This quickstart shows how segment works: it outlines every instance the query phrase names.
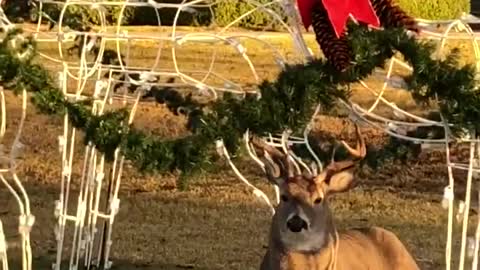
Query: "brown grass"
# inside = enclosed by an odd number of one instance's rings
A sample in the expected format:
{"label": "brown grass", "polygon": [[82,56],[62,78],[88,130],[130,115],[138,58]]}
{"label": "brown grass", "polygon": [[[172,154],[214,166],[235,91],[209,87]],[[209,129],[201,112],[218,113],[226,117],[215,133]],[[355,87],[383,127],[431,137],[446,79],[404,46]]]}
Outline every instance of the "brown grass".
{"label": "brown grass", "polygon": [[[227,167],[218,172],[201,175],[192,181],[188,191],[177,191],[174,175],[142,175],[127,165],[121,192],[121,209],[116,222],[113,240],[113,260],[118,269],[238,269],[257,269],[266,246],[270,214],[267,208],[255,199],[251,192],[243,185]],[[378,172],[365,168],[359,174],[359,186],[352,191],[334,198],[331,202],[340,227],[367,225],[382,226],[392,230],[400,236],[424,269],[440,269],[444,266],[443,254],[446,230],[446,211],[440,208],[440,197],[447,180],[445,162],[442,153],[422,155],[418,162],[406,164],[388,164]],[[26,145],[19,173],[30,195],[33,210],[37,221],[32,233],[35,258],[35,263],[41,270],[53,261],[55,250],[53,208],[54,202],[58,197],[61,169],[57,138],[62,132],[62,119],[40,115],[30,106],[22,142]],[[232,49],[226,46],[188,45],[178,51],[179,67],[184,68],[206,69],[213,48],[218,54],[215,71],[234,81],[245,83],[256,83],[244,62]],[[184,133],[184,119],[175,116],[163,107],[146,102],[141,104],[136,116],[136,124],[159,136],[174,136]],[[13,261],[18,261],[18,252],[16,223],[17,207],[13,198],[5,188],[0,188],[0,217],[5,224],[7,236],[11,243],[10,256]],[[261,78],[273,79],[279,70],[276,66],[270,52],[254,42],[247,42],[246,46]],[[151,66],[157,50],[150,44],[138,41],[131,50],[131,64],[146,67]],[[337,118],[321,117],[317,128],[345,138],[352,138],[352,126]],[[422,112],[422,108],[417,107],[407,92],[388,88],[384,96],[399,106],[413,112]],[[247,177],[273,197],[273,191],[251,161],[242,161],[237,164]],[[6,144],[10,143],[18,123],[20,98],[7,94],[9,121]],[[295,58],[291,42],[285,39],[275,39],[270,42],[290,60]],[[372,104],[375,98],[356,85],[353,99],[365,107]],[[73,173],[73,185],[78,184],[83,149],[80,137],[77,142],[76,160]],[[172,70],[171,44],[164,44],[160,68]],[[370,144],[384,143],[385,137],[379,130],[365,129]],[[40,44],[41,52],[57,57],[56,44]],[[42,60],[53,72],[62,68],[54,63]],[[378,79],[369,79],[367,83],[376,89],[382,84]],[[309,39],[310,47],[319,52],[313,40]],[[382,113],[388,114],[386,107],[378,107]],[[463,53],[468,56],[469,51],[464,48]]]}

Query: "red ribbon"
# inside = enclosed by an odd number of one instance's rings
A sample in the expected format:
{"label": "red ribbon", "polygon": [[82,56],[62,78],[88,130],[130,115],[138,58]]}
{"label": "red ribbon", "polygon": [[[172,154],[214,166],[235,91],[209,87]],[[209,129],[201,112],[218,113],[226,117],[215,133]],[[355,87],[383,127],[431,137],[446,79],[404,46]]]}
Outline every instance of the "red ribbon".
{"label": "red ribbon", "polygon": [[369,24],[371,26],[380,27],[380,22],[371,4],[370,0],[320,0],[297,0],[298,8],[304,25],[307,29],[312,23],[311,12],[315,4],[323,4],[327,12],[330,21],[333,27],[337,37],[340,37],[345,31],[347,21],[351,15],[355,20]]}

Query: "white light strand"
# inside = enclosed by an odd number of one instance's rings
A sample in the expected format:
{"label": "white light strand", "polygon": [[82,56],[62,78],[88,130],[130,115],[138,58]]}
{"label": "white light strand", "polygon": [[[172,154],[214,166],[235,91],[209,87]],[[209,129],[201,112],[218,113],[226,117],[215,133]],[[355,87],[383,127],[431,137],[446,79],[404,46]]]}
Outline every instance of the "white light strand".
{"label": "white light strand", "polygon": [[[256,11],[266,12],[281,23],[304,61],[313,60],[313,54],[306,44],[302,33],[297,9],[293,0],[276,0],[263,4],[251,1],[253,8],[217,32],[211,33],[181,33],[175,23],[170,33],[133,34],[122,29],[123,12],[118,20],[114,33],[110,33],[106,27],[105,6],[116,6],[124,9],[128,7],[154,7],[160,26],[159,8],[174,8],[178,10],[175,21],[181,12],[194,13],[201,7],[210,7],[216,3],[202,0],[185,1],[179,4],[158,2],[151,0],[142,2],[124,1],[61,1],[43,0],[39,2],[40,12],[44,3],[63,5],[58,30],[47,32],[39,30],[44,16],[40,16],[34,35],[38,42],[57,42],[59,50],[59,59],[42,53],[45,58],[63,66],[59,83],[66,96],[73,100],[84,100],[88,95],[84,93],[89,81],[96,82],[94,113],[101,114],[115,95],[111,92],[111,84],[116,81],[111,75],[113,70],[117,70],[119,74],[140,73],[142,78],[138,80],[129,79],[131,84],[148,85],[161,85],[155,82],[151,83],[145,76],[169,76],[179,78],[182,86],[191,86],[216,98],[218,92],[228,92],[244,95],[248,88],[215,72],[213,67],[218,59],[217,52],[213,53],[208,70],[183,70],[178,54],[183,45],[190,43],[231,46],[243,60],[256,83],[260,82],[260,77],[247,48],[241,42],[246,39],[257,42],[268,48],[274,56],[272,61],[282,68],[288,62],[281,52],[267,41],[273,35],[243,34],[233,33],[228,30],[238,22]],[[72,128],[65,115],[63,135],[59,136],[59,147],[62,158],[62,175],[59,199],[55,205],[54,213],[56,218],[57,258],[53,269],[60,269],[65,229],[70,222],[75,226],[69,265],[70,269],[78,269],[81,254],[85,252],[85,266],[99,266],[101,256],[107,269],[112,264],[108,259],[111,243],[110,237],[115,216],[119,206],[118,191],[121,179],[124,157],[116,151],[111,174],[106,177],[104,158],[90,145],[85,147],[84,164],[80,180],[81,190],[77,200],[76,214],[67,213],[70,198],[70,184],[72,180],[73,155],[76,130]],[[447,237],[446,258],[447,270],[451,269],[451,257],[454,186],[452,168],[468,170],[467,192],[463,212],[459,211],[463,221],[461,262],[470,242],[466,236],[466,226],[470,203],[469,190],[474,172],[480,171],[479,167],[473,165],[474,154],[468,162],[451,162],[448,142],[469,142],[473,148],[479,145],[475,137],[453,138],[448,131],[450,125],[444,121],[438,122],[416,116],[401,109],[385,98],[386,87],[392,84],[392,71],[394,64],[412,70],[407,64],[393,57],[381,91],[374,90],[362,81],[363,86],[376,97],[373,105],[366,109],[354,103],[345,103],[355,117],[398,138],[419,143],[435,143],[445,145],[446,149],[449,184],[445,190],[444,198],[447,206],[449,219]],[[28,197],[14,169],[23,144],[19,141],[24,118],[22,118],[18,132],[9,154],[5,154],[9,166],[0,174],[0,178],[18,202],[20,210],[20,229],[22,237],[22,268],[31,270],[30,232],[35,220],[30,211]],[[156,60],[152,67],[135,67],[121,61],[118,66],[102,65],[101,60],[107,41],[115,41],[118,56],[121,51],[121,43],[128,42],[128,51],[132,41],[148,41],[158,45]],[[439,41],[438,56],[443,52],[447,40],[471,40],[478,68],[480,64],[480,50],[477,42],[480,36],[471,30],[466,19],[446,21],[419,21],[425,28],[426,37]],[[86,6],[97,11],[101,21],[98,32],[87,32],[66,31],[62,26],[66,9],[70,6]],[[310,129],[306,129],[303,138],[295,138],[284,132],[280,138],[271,136],[269,144],[283,149],[294,162],[296,169],[300,171],[298,163],[308,171],[308,167],[287,148],[294,144],[305,144],[321,168],[321,163],[308,144],[307,136]],[[406,136],[395,130],[420,127],[421,126],[445,127],[445,138],[436,140],[421,139]],[[79,63],[67,61],[62,49],[66,40],[71,40],[77,35],[92,38],[88,41],[85,37]],[[99,219],[107,223],[106,248],[105,254],[93,254],[93,241],[98,237],[97,228]],[[162,47],[165,42],[173,42],[171,52],[174,69],[167,71],[159,70]],[[113,182],[106,213],[100,211],[100,187],[105,179]],[[263,198],[273,210],[272,205],[264,193],[254,187],[237,171],[223,145],[222,152],[228,158],[230,165],[240,179],[253,188],[256,196]],[[373,111],[381,104],[391,109],[398,118],[408,118],[414,121],[399,121],[378,115]],[[3,89],[0,89],[1,116],[0,139],[5,135],[7,117]],[[132,107],[129,123],[132,122],[141,94],[137,93],[124,104]],[[0,27],[6,30],[14,27],[0,8]],[[87,60],[87,54],[99,40],[99,56],[93,61]],[[282,22],[282,16],[273,11],[273,5],[280,5],[290,18],[288,23]],[[430,25],[440,23],[448,25],[443,34],[430,31]],[[107,85],[96,76],[102,70],[109,70],[110,76]],[[5,269],[7,253],[2,254],[2,234],[0,222],[0,260]],[[247,134],[246,145],[250,155],[260,166],[265,167],[249,147]],[[19,35],[11,45],[17,48],[25,39]],[[450,31],[464,31],[469,36],[451,35]],[[68,80],[76,82],[76,89],[67,89]],[[476,233],[474,258],[478,255],[478,237]],[[12,174],[13,184],[9,183],[4,174]],[[30,48],[17,56],[26,57],[31,52]],[[207,82],[210,77],[222,82],[216,84]],[[131,55],[127,52],[127,61]],[[26,113],[26,104],[22,110]]]}
{"label": "white light strand", "polygon": [[223,157],[224,157],[230,166],[231,168],[240,180],[250,188],[253,190],[253,194],[257,197],[262,200],[267,204],[270,209],[272,213],[272,215],[275,214],[275,210],[267,195],[262,191],[249,182],[238,169],[231,160],[230,156],[222,140],[217,140],[216,143],[217,152]]}

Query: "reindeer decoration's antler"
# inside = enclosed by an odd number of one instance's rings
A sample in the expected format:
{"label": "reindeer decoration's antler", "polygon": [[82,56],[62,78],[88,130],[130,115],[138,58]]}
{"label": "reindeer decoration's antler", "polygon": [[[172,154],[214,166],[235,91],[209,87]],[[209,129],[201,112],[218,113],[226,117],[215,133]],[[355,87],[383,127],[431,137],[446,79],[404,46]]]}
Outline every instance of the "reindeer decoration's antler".
{"label": "reindeer decoration's antler", "polygon": [[[253,147],[258,157],[262,158],[265,162],[265,168],[268,179],[272,182],[278,185],[280,183],[296,176],[294,164],[287,153],[284,153],[273,146],[268,144],[262,139],[256,136],[251,136],[250,143]],[[329,181],[330,177],[335,174],[349,169],[355,166],[358,161],[366,156],[366,147],[364,139],[361,134],[358,125],[355,125],[355,127],[357,138],[357,143],[355,148],[352,147],[344,141],[341,142],[353,158],[353,159],[341,161],[332,161],[325,169],[313,178],[315,182]]]}

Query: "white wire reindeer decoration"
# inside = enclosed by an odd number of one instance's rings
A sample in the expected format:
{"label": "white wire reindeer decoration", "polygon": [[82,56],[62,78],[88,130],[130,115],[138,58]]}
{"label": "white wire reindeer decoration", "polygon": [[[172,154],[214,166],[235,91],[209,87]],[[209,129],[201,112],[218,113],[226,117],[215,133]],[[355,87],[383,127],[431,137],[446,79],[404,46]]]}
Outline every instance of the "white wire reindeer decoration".
{"label": "white wire reindeer decoration", "polygon": [[[242,44],[242,40],[253,40],[270,49],[273,53],[273,60],[281,67],[286,61],[285,57],[270,43],[254,35],[231,33],[227,30],[243,18],[254,12],[263,11],[271,14],[274,19],[281,20],[281,16],[272,10],[272,5],[282,5],[290,16],[296,13],[292,0],[276,0],[269,3],[261,4],[252,0],[253,8],[217,33],[179,33],[175,20],[171,33],[139,36],[122,30],[123,11],[128,7],[150,7],[156,10],[159,27],[162,23],[157,9],[166,8],[177,9],[178,14],[186,10],[212,5],[216,1],[192,0],[176,4],[151,1],[84,1],[68,0],[64,2],[45,0],[39,0],[37,6],[41,14],[45,5],[62,5],[57,30],[41,31],[42,15],[39,19],[37,26],[33,33],[35,40],[42,43],[56,43],[58,47],[59,57],[53,57],[40,52],[40,56],[62,67],[57,78],[60,88],[68,100],[77,101],[93,97],[92,113],[100,116],[111,103],[121,100],[123,106],[131,106],[131,113],[127,125],[132,123],[141,95],[151,83],[142,77],[173,76],[179,78],[182,86],[192,86],[200,92],[208,92],[215,100],[218,92],[230,92],[243,95],[250,90],[241,85],[212,71],[218,57],[213,53],[210,68],[206,70],[195,70],[204,78],[192,77],[191,72],[181,69],[177,57],[177,51],[185,43],[207,43],[215,47],[219,44],[225,44],[235,49],[247,65],[256,82],[261,82],[258,72],[246,49]],[[111,237],[114,220],[119,208],[120,200],[118,194],[121,182],[124,159],[119,150],[116,150],[110,174],[105,173],[106,163],[104,155],[96,150],[92,144],[85,145],[83,164],[79,179],[80,187],[78,195],[73,195],[71,188],[74,175],[72,171],[76,160],[74,156],[75,142],[78,138],[78,131],[70,123],[68,115],[64,115],[64,131],[59,137],[59,146],[62,170],[59,196],[56,202],[54,215],[57,222],[54,229],[57,246],[57,254],[52,268],[56,270],[62,269],[66,259],[68,269],[78,269],[78,267],[109,269],[112,264],[109,259],[112,242]],[[99,31],[68,31],[63,26],[67,7],[80,6],[88,7],[97,12],[100,18]],[[140,40],[158,42],[158,52],[152,67],[140,67],[129,65],[133,43]],[[119,96],[112,93],[112,85],[119,82],[111,75],[115,72],[126,75],[127,82],[140,87],[140,91],[132,95]],[[78,62],[73,62],[65,58],[63,50],[65,43],[72,40],[77,36],[82,36]],[[105,21],[105,7],[121,6],[122,12],[114,33],[109,33]],[[173,43],[171,52],[174,70],[163,70],[159,67],[163,44],[168,42]],[[106,47],[106,42],[115,42],[119,65],[103,65],[102,60]],[[303,46],[299,25],[294,20],[288,24],[282,21],[283,25],[293,38],[296,46]],[[31,270],[31,257],[28,236],[30,226],[22,226],[26,253],[23,265],[25,270]],[[103,210],[99,205],[106,180],[108,180],[107,204]],[[24,203],[26,210],[22,212],[22,222],[32,225],[34,220],[30,218],[28,203]],[[5,245],[1,245],[3,234],[0,229],[0,261],[7,266]],[[92,61],[87,58],[95,42],[99,44],[97,57]],[[206,80],[212,76],[223,81],[223,85],[211,85]],[[66,234],[68,226],[73,226],[73,239],[68,244]],[[96,85],[93,95],[85,93],[92,82]],[[120,45],[126,43],[126,57],[122,56]],[[311,54],[306,46],[300,49],[305,56]],[[70,245],[70,254],[65,254],[64,247]],[[105,223],[103,232],[99,231],[100,222]],[[140,80],[133,79],[132,74],[140,74]],[[72,203],[76,204],[76,208],[73,212],[69,210]],[[103,77],[99,74],[108,72],[108,76]],[[9,23],[4,27],[14,27]],[[77,86],[72,88],[69,82]]]}
{"label": "white wire reindeer decoration", "polygon": [[[20,140],[25,122],[27,111],[27,91],[24,89],[21,93],[21,111],[20,120],[13,141],[8,151],[4,139],[7,128],[7,113],[5,93],[3,87],[0,86],[0,183],[4,185],[13,196],[17,202],[19,210],[19,217],[18,230],[20,234],[22,270],[32,270],[32,251],[30,239],[30,232],[35,222],[35,218],[31,211],[30,202],[28,195],[17,173],[18,160],[24,147]],[[8,270],[9,266],[7,257],[8,241],[5,236],[2,222],[0,221],[0,268],[4,270]],[[0,26],[4,33],[13,28],[13,25],[6,16],[0,7]],[[21,36],[16,36],[11,44],[13,48],[18,49],[23,40]],[[31,52],[31,48],[28,48],[22,52],[18,51],[17,56],[21,59]]]}
{"label": "white wire reindeer decoration", "polygon": [[[10,149],[9,153],[6,153],[3,144],[0,145],[0,181],[8,190],[13,196],[17,202],[19,209],[19,219],[18,230],[20,234],[22,266],[22,270],[32,270],[32,252],[30,238],[30,232],[35,222],[35,218],[31,211],[29,197],[16,171],[17,167],[17,159],[20,157],[23,146],[20,141],[20,139],[26,117],[27,105],[27,94],[25,90],[21,94],[22,102],[22,110],[21,117],[14,140]],[[7,253],[8,243],[3,230],[1,220],[0,221],[0,263],[4,270],[9,270],[7,258]],[[0,138],[2,142],[6,131],[6,114],[4,89],[0,86],[0,100],[2,111],[0,127]]]}
{"label": "white wire reindeer decoration", "polygon": [[[293,0],[277,0],[264,4],[248,1],[255,4],[253,9],[216,33],[180,33],[175,23],[169,35],[138,36],[122,29],[121,16],[114,33],[108,33],[102,13],[102,6],[120,6],[123,10],[128,7],[177,8],[179,14],[186,10],[191,10],[207,1],[200,0],[184,1],[180,4],[160,3],[153,1],[80,1],[68,0],[64,2],[45,0],[39,2],[39,10],[45,4],[62,4],[62,15],[68,6],[77,5],[88,6],[98,11],[102,19],[99,32],[89,33],[64,31],[61,18],[57,32],[44,32],[40,30],[41,18],[34,32],[37,42],[54,42],[58,44],[60,59],[41,53],[41,56],[63,66],[64,70],[59,75],[61,87],[68,98],[74,100],[85,98],[84,91],[88,82],[96,82],[95,95],[96,101],[94,113],[100,114],[111,100],[111,84],[116,81],[110,74],[106,82],[96,75],[105,70],[127,73],[138,73],[140,68],[146,75],[175,75],[186,85],[191,86],[200,91],[207,91],[216,99],[219,91],[243,94],[250,90],[215,73],[212,69],[200,70],[203,79],[194,78],[181,68],[177,56],[182,44],[193,42],[207,42],[213,46],[222,43],[235,49],[245,62],[257,82],[261,79],[246,49],[241,43],[242,39],[254,40],[270,48],[278,65],[283,66],[287,60],[268,42],[256,36],[235,35],[226,31],[244,17],[258,10],[271,14],[276,20],[280,17],[270,7],[278,3],[291,20],[283,25],[294,43],[296,51],[305,62],[313,58],[313,54],[304,40]],[[83,188],[77,199],[77,212],[71,215],[66,209],[71,197],[69,190],[71,179],[73,144],[76,132],[65,117],[64,133],[59,138],[62,160],[61,191],[56,206],[58,252],[54,269],[59,269],[62,258],[66,223],[74,223],[76,236],[70,256],[69,268],[74,269],[80,265],[80,256],[84,255],[85,265],[99,265],[102,257],[104,268],[108,269],[111,265],[109,258],[111,243],[110,238],[116,213],[119,207],[118,191],[121,181],[124,158],[116,150],[113,171],[109,178],[112,183],[107,212],[100,211],[97,203],[100,197],[97,192],[104,182],[106,175],[103,170],[105,166],[104,157],[89,145],[85,147],[84,169],[82,174]],[[386,87],[395,83],[392,73],[395,64],[411,70],[407,65],[394,57],[389,64],[384,85],[378,91],[361,82],[367,91],[376,97],[374,104],[366,109],[352,102],[345,103],[351,112],[351,116],[398,138],[424,144],[434,144],[445,145],[449,183],[445,190],[445,199],[448,210],[448,226],[445,257],[447,270],[451,269],[454,210],[454,198],[453,193],[455,184],[452,172],[453,168],[468,171],[464,208],[469,209],[471,197],[477,194],[471,192],[473,175],[480,170],[474,161],[480,157],[476,138],[454,138],[449,131],[450,125],[443,121],[434,121],[411,114],[385,98]],[[15,171],[17,154],[21,148],[20,137],[26,113],[26,93],[22,93],[22,120],[9,154],[0,153],[0,160],[5,169],[0,168],[0,178],[18,201],[20,212],[20,230],[22,238],[22,270],[31,270],[30,230],[35,220],[31,213],[28,197]],[[311,148],[307,137],[312,128],[311,122],[306,128],[302,138],[294,137],[288,132],[278,135],[271,135],[266,138],[268,143],[282,149],[295,164],[295,168],[313,172],[323,170],[323,164]],[[93,43],[85,42],[79,63],[72,63],[62,58],[62,46],[76,35],[91,37],[90,41],[100,40],[100,52],[104,52],[106,40],[115,43],[120,62],[118,66],[102,66],[99,58],[92,63],[88,62],[85,56]],[[120,56],[120,42],[127,42],[127,52],[131,51],[131,43],[136,40],[150,40],[159,45],[154,67],[134,67],[123,62]],[[438,53],[442,52],[447,40],[465,38],[460,36],[451,37],[449,33],[454,30],[465,31],[472,42],[478,67],[480,56],[477,37],[463,20],[446,21],[447,30],[440,34],[427,30],[423,32],[440,42]],[[477,269],[480,234],[480,224],[476,230],[475,239],[467,237],[468,210],[460,213],[463,228],[461,240],[460,270],[465,268],[465,256],[469,253],[468,242],[472,243],[473,264],[472,269]],[[413,128],[435,126],[445,128],[445,139],[424,139],[409,137],[401,132],[402,128]],[[233,164],[222,142],[218,141],[218,149],[226,157],[235,172],[274,213],[274,204],[279,202],[279,189],[275,189],[276,198],[273,204],[265,193],[250,183]],[[464,163],[451,162],[449,145],[452,140],[469,144],[470,160]],[[174,46],[170,50],[174,64],[174,71],[157,71],[163,42],[173,42]],[[107,222],[103,255],[95,252],[93,241],[98,236],[95,227],[99,219]],[[288,149],[291,144],[303,144],[311,153],[316,165],[307,165]],[[6,242],[0,221],[0,268],[8,269]],[[373,113],[379,104],[385,105],[397,115],[414,121],[401,121]],[[7,116],[3,88],[0,92],[1,111],[0,140],[5,133]],[[244,138],[246,147],[251,158],[263,168],[263,164],[248,144],[250,136],[248,131]],[[128,122],[132,122],[138,103],[139,95],[134,95],[125,104],[132,105],[132,114]],[[5,30],[14,27],[0,9],[0,24]],[[208,76],[219,76],[222,85],[210,85],[205,81]],[[77,88],[72,92],[66,90],[68,79],[77,81]],[[131,83],[146,86],[146,81],[129,79]],[[421,21],[426,28],[439,22]],[[215,54],[212,58],[211,68],[215,65]],[[312,119],[318,114],[318,107]],[[130,60],[128,52],[125,59]]]}

